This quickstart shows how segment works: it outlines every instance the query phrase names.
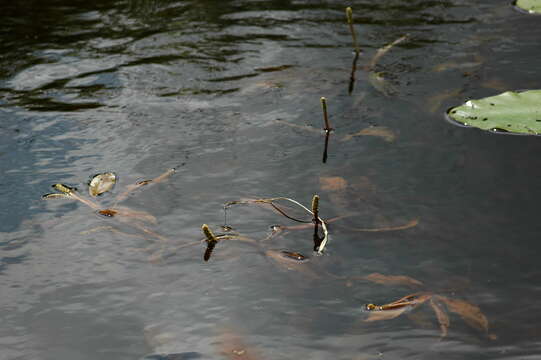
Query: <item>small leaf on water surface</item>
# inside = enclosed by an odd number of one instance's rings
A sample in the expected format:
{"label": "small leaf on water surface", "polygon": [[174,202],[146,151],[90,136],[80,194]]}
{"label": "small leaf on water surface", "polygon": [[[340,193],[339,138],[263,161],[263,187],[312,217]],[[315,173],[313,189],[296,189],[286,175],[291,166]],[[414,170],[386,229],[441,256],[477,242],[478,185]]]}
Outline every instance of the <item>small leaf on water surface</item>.
{"label": "small leaf on water surface", "polygon": [[372,311],[371,311],[367,318],[363,321],[368,322],[393,319],[399,316],[409,309],[409,307],[404,306],[404,307],[396,309],[388,310],[380,311],[382,310]]}
{"label": "small leaf on water surface", "polygon": [[307,266],[310,260],[302,254],[295,252],[288,251],[270,250],[265,251],[265,255],[269,258],[273,260],[275,264],[281,267],[285,270],[292,271],[296,271],[303,274],[308,277],[315,279],[320,278],[320,275],[311,267]]}
{"label": "small leaf on water surface", "polygon": [[115,186],[117,176],[113,173],[102,173],[96,175],[90,180],[89,185],[89,194],[94,197],[95,197],[104,193],[111,190]]}
{"label": "small leaf on water surface", "polygon": [[364,276],[364,279],[376,283],[386,285],[404,285],[413,287],[422,286],[423,283],[415,279],[408,276],[400,275],[385,275],[378,273],[374,273]]}
{"label": "small leaf on water surface", "polygon": [[530,13],[541,14],[541,0],[518,0],[514,3],[517,7]]}
{"label": "small leaf on water surface", "polygon": [[508,91],[498,95],[476,100],[469,100],[464,104],[449,110],[448,115],[451,119],[461,124],[486,130],[501,130],[512,133],[525,134],[532,134],[536,135],[541,133],[541,90],[527,90],[529,91],[517,92]]}
{"label": "small leaf on water surface", "polygon": [[392,319],[397,317],[408,310],[412,309],[422,304],[428,300],[433,296],[431,293],[414,293],[416,294],[411,294],[404,297],[391,303],[379,306],[372,304],[365,305],[365,309],[370,312],[369,316],[363,321],[367,322]]}
{"label": "small leaf on water surface", "polygon": [[[365,321],[372,321],[392,319],[399,316],[407,310],[412,309],[428,301],[437,318],[441,332],[441,337],[446,337],[450,325],[450,320],[446,310],[459,314],[465,322],[472,327],[481,331],[487,335],[490,340],[498,338],[492,334],[488,334],[488,320],[477,306],[462,300],[450,298],[428,292],[421,292],[408,295],[396,301],[380,306],[372,304],[365,305],[365,310],[371,313]],[[445,308],[441,303],[446,304]]]}
{"label": "small leaf on water surface", "polygon": [[78,190],[76,189],[78,188],[73,188],[66,185],[64,184],[59,183],[51,185],[53,188],[65,194],[70,194]]}
{"label": "small leaf on water surface", "polygon": [[307,257],[297,252],[284,250],[279,252],[281,254],[283,258],[288,259],[299,262],[307,261],[308,259]]}
{"label": "small leaf on water surface", "polygon": [[114,217],[117,213],[117,211],[109,209],[106,209],[98,211],[99,214],[108,217]]}
{"label": "small leaf on water surface", "polygon": [[70,194],[61,193],[63,194],[57,193],[50,193],[42,196],[42,199],[47,199],[45,200],[54,199],[68,199],[72,198],[68,195]]}

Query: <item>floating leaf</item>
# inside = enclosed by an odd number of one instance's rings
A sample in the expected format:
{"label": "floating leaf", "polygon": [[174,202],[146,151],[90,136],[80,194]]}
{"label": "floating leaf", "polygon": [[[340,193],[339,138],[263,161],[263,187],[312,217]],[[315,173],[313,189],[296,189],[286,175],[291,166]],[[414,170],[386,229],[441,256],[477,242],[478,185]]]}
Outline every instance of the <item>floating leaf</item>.
{"label": "floating leaf", "polygon": [[432,297],[430,300],[430,304],[432,308],[435,313],[440,326],[441,334],[442,338],[446,336],[448,332],[448,329],[450,325],[450,321],[449,317],[445,311],[439,303]]}
{"label": "floating leaf", "polygon": [[290,259],[296,262],[301,262],[306,261],[309,259],[307,257],[297,252],[295,252],[283,250],[284,251],[280,251],[280,253],[284,259]]}
{"label": "floating leaf", "polygon": [[465,104],[451,109],[448,113],[449,118],[463,125],[479,128],[485,130],[497,130],[514,133],[525,134],[532,134],[536,135],[541,133],[541,90],[527,90],[529,91],[516,92],[508,91],[496,96],[488,97],[478,100],[469,100]]}
{"label": "floating leaf", "polygon": [[406,311],[410,309],[409,307],[404,306],[404,307],[396,309],[390,310],[383,310],[371,311],[368,316],[364,321],[367,322],[386,320],[392,319],[397,317],[404,313]]}
{"label": "floating leaf", "polygon": [[63,184],[59,183],[51,185],[53,188],[61,192],[66,194],[70,194],[78,190],[74,186],[73,188]]}
{"label": "floating leaf", "polygon": [[422,286],[423,283],[415,279],[408,276],[398,275],[385,275],[378,273],[373,273],[363,277],[367,280],[376,283],[386,285],[404,285],[413,287]]}
{"label": "floating leaf", "polygon": [[379,306],[372,304],[365,305],[365,310],[370,311],[370,315],[364,321],[368,322],[373,321],[392,319],[397,317],[406,311],[414,308],[422,304],[432,298],[433,294],[429,293],[413,293],[391,303]]}
{"label": "floating leaf", "polygon": [[50,193],[42,196],[42,199],[47,199],[45,200],[54,199],[69,199],[72,197],[68,194],[62,193],[63,194],[57,193]]}
{"label": "floating leaf", "polygon": [[388,304],[380,306],[383,309],[390,309],[406,305],[412,305],[417,306],[422,304],[432,297],[434,295],[431,293],[421,292],[419,293],[415,293],[407,295],[400,299]]}
{"label": "floating leaf", "polygon": [[298,267],[296,265],[302,264],[310,260],[304,256],[297,252],[273,250],[268,250],[264,253],[270,258],[271,258],[289,269]]}
{"label": "floating leaf", "polygon": [[515,6],[530,13],[541,14],[541,0],[518,0],[515,2]]}
{"label": "floating leaf", "polygon": [[371,126],[353,134],[346,135],[341,141],[348,141],[358,136],[374,136],[382,138],[388,142],[393,142],[396,138],[396,136],[391,129],[381,126]]}
{"label": "floating leaf", "polygon": [[115,174],[110,172],[108,173],[103,173],[95,175],[89,182],[89,194],[94,197],[102,194],[110,190],[114,187],[117,178]]}
{"label": "floating leaf", "polygon": [[337,177],[320,177],[320,186],[321,190],[328,191],[339,191],[344,190],[347,188],[348,184],[346,180],[344,178],[336,176]]}
{"label": "floating leaf", "polygon": [[485,333],[488,333],[488,321],[485,315],[481,311],[479,307],[463,300],[456,299],[452,299],[442,296],[437,296],[437,299],[445,303],[450,311],[460,315],[465,322],[472,327],[477,329]]}
{"label": "floating leaf", "polygon": [[309,277],[316,279],[320,278],[320,276],[313,268],[309,266],[309,259],[303,255],[297,252],[286,251],[272,250],[268,250],[264,252],[270,259],[274,260],[274,263],[287,270],[300,272]]}
{"label": "floating leaf", "polygon": [[106,209],[98,211],[99,214],[108,217],[114,217],[117,213],[117,211],[109,209]]}

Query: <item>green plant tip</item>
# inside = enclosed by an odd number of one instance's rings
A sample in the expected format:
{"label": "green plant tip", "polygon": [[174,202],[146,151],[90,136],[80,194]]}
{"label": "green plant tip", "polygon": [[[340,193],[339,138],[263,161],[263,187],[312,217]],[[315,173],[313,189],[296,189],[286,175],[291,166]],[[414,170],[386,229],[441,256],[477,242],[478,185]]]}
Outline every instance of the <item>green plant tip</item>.
{"label": "green plant tip", "polygon": [[348,23],[351,24],[353,23],[352,14],[352,9],[351,7],[347,7],[346,10],[346,14]]}

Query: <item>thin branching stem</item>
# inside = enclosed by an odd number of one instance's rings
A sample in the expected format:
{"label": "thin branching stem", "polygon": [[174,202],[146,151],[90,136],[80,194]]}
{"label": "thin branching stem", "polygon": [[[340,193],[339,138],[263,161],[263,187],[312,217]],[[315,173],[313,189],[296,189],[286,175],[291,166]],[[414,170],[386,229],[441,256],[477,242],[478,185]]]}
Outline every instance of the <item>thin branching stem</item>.
{"label": "thin branching stem", "polygon": [[[305,206],[293,199],[285,197],[277,197],[273,198],[257,199],[250,200],[246,200],[227,202],[226,206],[237,204],[243,204],[258,203],[271,204],[276,201],[288,201],[300,207],[306,211],[313,216],[315,216],[313,212]],[[318,245],[317,253],[321,255],[327,243],[329,238],[328,234],[328,230],[325,221],[321,217],[317,216],[317,219],[321,225],[323,230],[324,235],[322,240],[319,246]]]}

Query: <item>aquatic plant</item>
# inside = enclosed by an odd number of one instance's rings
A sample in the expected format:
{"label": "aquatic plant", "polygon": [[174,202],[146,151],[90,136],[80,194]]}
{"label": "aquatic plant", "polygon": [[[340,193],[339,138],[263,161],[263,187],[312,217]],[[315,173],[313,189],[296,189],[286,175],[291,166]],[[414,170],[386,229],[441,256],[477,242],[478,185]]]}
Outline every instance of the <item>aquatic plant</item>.
{"label": "aquatic plant", "polygon": [[350,32],[352,37],[353,47],[357,57],[359,55],[360,51],[355,30],[353,24],[353,12],[351,7],[347,7],[346,10],[346,16]]}
{"label": "aquatic plant", "polygon": [[515,6],[520,9],[532,14],[541,14],[541,0],[518,0],[516,1],[515,2]]}
{"label": "aquatic plant", "polygon": [[271,206],[275,211],[289,219],[294,221],[307,223],[310,221],[301,220],[287,214],[276,202],[283,201],[291,202],[312,215],[316,228],[316,235],[317,233],[317,226],[320,224],[323,232],[323,237],[317,246],[314,250],[319,254],[322,254],[327,244],[329,235],[326,223],[318,214],[319,210],[319,196],[314,195],[312,202],[312,210],[311,210],[297,201],[293,199],[285,197],[280,197],[256,199],[246,199],[228,202],[224,207],[225,212],[230,206],[242,204],[266,204]]}
{"label": "aquatic plant", "polygon": [[[127,186],[124,191],[114,198],[113,206],[104,208],[97,202],[86,198],[78,192],[77,188],[68,186],[60,183],[51,185],[58,193],[43,194],[42,199],[46,200],[57,199],[65,199],[78,201],[86,205],[95,211],[100,215],[109,218],[113,218],[126,224],[138,230],[142,235],[137,235],[125,233],[110,226],[100,226],[82,233],[87,234],[101,230],[106,230],[132,237],[152,238],[161,242],[162,244],[168,242],[167,238],[148,228],[146,224],[157,224],[157,220],[153,215],[141,210],[135,210],[122,206],[118,206],[118,203],[125,199],[142,187],[149,188],[151,185],[159,183],[169,178],[175,171],[175,169],[170,169],[157,177],[149,180],[144,180]],[[101,173],[92,177],[88,184],[89,195],[95,197],[111,190],[116,182],[117,176],[113,173]],[[163,247],[157,252],[162,253]]]}
{"label": "aquatic plant", "polygon": [[323,113],[324,127],[324,131],[327,133],[333,130],[330,125],[328,117],[327,108],[327,102],[325,97],[321,97],[320,100],[322,108]]}
{"label": "aquatic plant", "polygon": [[521,134],[537,135],[541,133],[541,90],[528,90],[519,92],[508,91],[495,96],[488,97],[477,100],[469,100],[462,105],[450,109],[446,114],[455,124],[487,130]]}
{"label": "aquatic plant", "polygon": [[93,197],[99,196],[106,192],[110,191],[114,186],[116,182],[117,178],[116,174],[110,172],[106,172],[108,173],[95,174],[89,182],[88,187],[89,194]]}
{"label": "aquatic plant", "polygon": [[488,334],[489,324],[487,319],[478,306],[461,299],[457,299],[429,292],[417,292],[405,296],[395,301],[382,305],[368,304],[364,306],[364,310],[368,312],[368,317],[363,321],[368,322],[393,319],[420,306],[425,303],[429,303],[439,323],[441,338],[447,336],[450,325],[450,318],[447,312],[448,311],[458,314],[468,325],[484,334],[490,339],[494,339],[496,335]]}

